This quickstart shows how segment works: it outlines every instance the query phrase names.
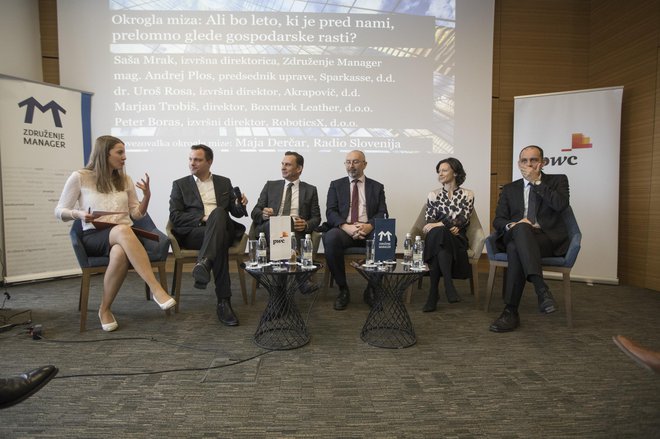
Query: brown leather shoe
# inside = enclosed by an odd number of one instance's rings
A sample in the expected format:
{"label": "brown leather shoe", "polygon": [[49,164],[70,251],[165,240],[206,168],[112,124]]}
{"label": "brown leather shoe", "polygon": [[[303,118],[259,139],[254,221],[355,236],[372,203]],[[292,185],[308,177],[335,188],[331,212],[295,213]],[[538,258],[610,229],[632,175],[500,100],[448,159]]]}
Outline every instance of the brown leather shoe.
{"label": "brown leather shoe", "polygon": [[629,339],[621,335],[613,336],[613,341],[621,350],[638,364],[648,370],[657,374],[660,374],[660,352],[652,351],[638,345]]}

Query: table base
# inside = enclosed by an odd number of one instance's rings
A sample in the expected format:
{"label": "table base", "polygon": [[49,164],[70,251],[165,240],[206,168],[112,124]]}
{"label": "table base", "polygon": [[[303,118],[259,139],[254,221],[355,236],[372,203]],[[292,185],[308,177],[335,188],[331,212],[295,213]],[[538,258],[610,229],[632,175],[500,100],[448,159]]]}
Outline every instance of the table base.
{"label": "table base", "polygon": [[258,279],[269,292],[269,299],[253,338],[256,345],[263,348],[273,350],[285,350],[298,348],[307,344],[310,340],[309,332],[305,323],[295,302],[295,294],[306,281],[308,281],[313,272],[301,272],[277,274],[250,272],[254,277]]}
{"label": "table base", "polygon": [[406,276],[389,275],[384,273],[367,273],[360,271],[373,289],[375,294],[374,303],[361,332],[361,340],[373,346],[385,348],[405,348],[416,344],[416,335],[410,318],[403,301],[403,295],[408,286],[419,279],[423,273],[406,275]]}

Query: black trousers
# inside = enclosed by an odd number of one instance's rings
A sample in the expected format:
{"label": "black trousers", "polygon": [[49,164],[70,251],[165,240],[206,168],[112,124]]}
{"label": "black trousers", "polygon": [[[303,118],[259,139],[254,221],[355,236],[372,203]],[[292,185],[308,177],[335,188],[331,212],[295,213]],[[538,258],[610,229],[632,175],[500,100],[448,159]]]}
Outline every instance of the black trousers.
{"label": "black trousers", "polygon": [[[347,284],[345,270],[344,249],[350,247],[366,247],[366,239],[361,239],[357,240],[353,239],[340,228],[333,228],[323,234],[323,241],[325,252],[325,259],[329,269],[339,288],[347,288]],[[366,238],[373,239],[373,233]]]}
{"label": "black trousers", "polygon": [[232,297],[228,261],[228,250],[232,243],[232,237],[228,231],[229,216],[227,211],[220,208],[215,208],[210,214],[205,225],[201,225],[195,228],[185,235],[177,238],[184,248],[193,249],[199,249],[199,258],[206,258],[213,262],[212,269],[214,277],[216,295],[218,300]]}
{"label": "black trousers", "polygon": [[534,227],[528,224],[518,224],[510,229],[504,236],[504,243],[506,248],[508,263],[506,278],[504,302],[508,305],[518,308],[525,285],[530,275],[543,276],[541,258],[553,256],[554,248],[552,243],[542,229]]}

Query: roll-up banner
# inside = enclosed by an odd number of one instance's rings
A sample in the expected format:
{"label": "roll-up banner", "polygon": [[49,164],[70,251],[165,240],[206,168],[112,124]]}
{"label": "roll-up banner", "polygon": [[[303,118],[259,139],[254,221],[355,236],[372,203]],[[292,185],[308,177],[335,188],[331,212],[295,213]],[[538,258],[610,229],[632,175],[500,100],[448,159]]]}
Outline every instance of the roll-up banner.
{"label": "roll-up banner", "polygon": [[70,224],[64,224],[55,218],[54,211],[64,184],[71,172],[83,167],[83,149],[86,142],[90,148],[90,111],[91,94],[84,92],[8,76],[0,75],[0,165],[2,192],[2,236],[0,236],[3,280],[8,283],[42,279],[80,273],[80,269],[73,252],[69,234]]}
{"label": "roll-up banner", "polygon": [[519,153],[527,145],[537,145],[544,149],[545,161],[544,172],[550,174],[567,174],[570,187],[570,202],[582,233],[582,246],[571,275],[571,279],[592,282],[618,284],[617,274],[620,140],[621,110],[623,87],[613,87],[546,94],[515,97],[514,121],[513,180],[521,178],[517,165]]}

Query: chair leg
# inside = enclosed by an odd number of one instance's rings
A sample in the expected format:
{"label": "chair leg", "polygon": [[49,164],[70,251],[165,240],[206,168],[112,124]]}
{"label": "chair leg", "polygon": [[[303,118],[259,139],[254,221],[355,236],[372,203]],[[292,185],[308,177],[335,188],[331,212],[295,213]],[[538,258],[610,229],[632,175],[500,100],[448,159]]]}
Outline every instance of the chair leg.
{"label": "chair leg", "polygon": [[474,295],[475,304],[475,308],[478,309],[480,301],[480,295],[478,275],[477,263],[471,265],[472,275],[470,279],[470,286],[472,295]]}
{"label": "chair leg", "polygon": [[237,258],[236,261],[237,268],[242,295],[244,303],[246,306],[248,304],[248,300],[246,288],[245,273],[244,269],[240,266],[243,262],[242,258]]}
{"label": "chair leg", "polygon": [[251,304],[254,305],[256,301],[256,297],[257,281],[258,280],[254,279],[252,281],[252,289],[251,300]]}
{"label": "chair leg", "polygon": [[88,303],[90,284],[90,274],[83,271],[81,282],[80,295],[79,303],[80,313],[80,332],[84,332],[86,328],[86,324]]}
{"label": "chair leg", "polygon": [[406,304],[408,304],[408,306],[411,302],[411,298],[413,289],[413,285],[411,284],[406,290]]}
{"label": "chair leg", "polygon": [[492,294],[496,272],[497,267],[494,265],[490,265],[489,271],[489,275],[488,279],[485,300],[485,305],[484,309],[488,313],[490,304],[492,298]]}
{"label": "chair leg", "polygon": [[175,295],[176,304],[175,307],[175,313],[179,312],[180,297],[182,272],[183,264],[175,259],[175,263],[173,279],[173,292]]}
{"label": "chair leg", "polygon": [[[161,262],[163,263],[158,264],[158,271],[160,283],[164,291],[167,292],[167,276],[165,262]],[[166,311],[166,315],[170,316],[170,309],[169,309],[167,310]],[[177,303],[178,305],[178,300]]]}
{"label": "chair leg", "polygon": [[326,265],[324,270],[324,274],[323,285],[325,290],[327,291],[327,290],[331,285],[331,276],[330,271],[327,265]]}
{"label": "chair leg", "polygon": [[565,301],[566,311],[567,324],[569,328],[573,328],[572,315],[572,301],[571,292],[570,277],[570,273],[563,273],[564,300]]}

